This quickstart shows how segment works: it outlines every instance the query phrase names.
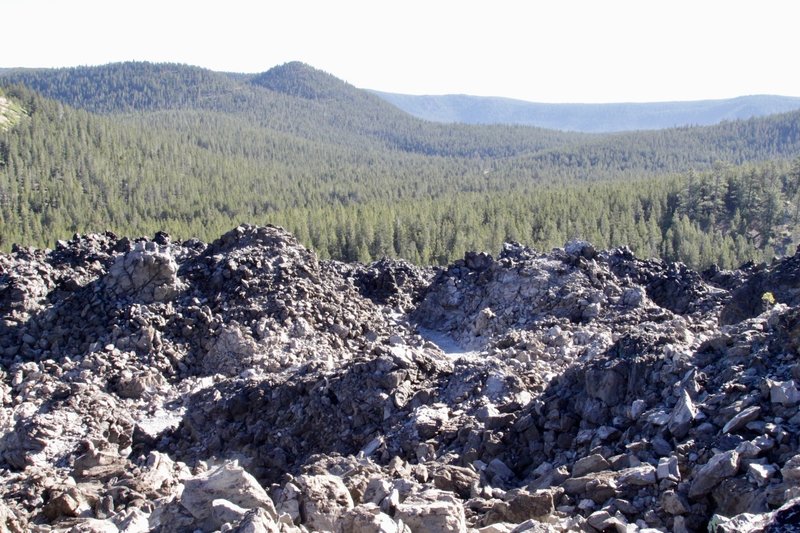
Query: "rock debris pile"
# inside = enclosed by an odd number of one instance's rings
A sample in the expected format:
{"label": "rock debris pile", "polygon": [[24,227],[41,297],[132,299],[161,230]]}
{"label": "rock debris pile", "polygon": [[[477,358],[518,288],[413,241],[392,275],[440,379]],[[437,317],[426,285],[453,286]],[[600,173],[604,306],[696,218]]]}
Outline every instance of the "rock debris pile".
{"label": "rock debris pile", "polygon": [[800,516],[800,288],[800,256],[730,271],[693,272],[682,265],[638,259],[627,249],[600,251],[581,241],[544,254],[509,242],[498,257],[472,252],[445,269],[423,269],[395,259],[364,265],[322,261],[279,227],[240,226],[212,243],[174,242],[165,233],[134,241],[107,233],[59,241],[53,251],[19,248],[0,256],[0,531],[476,532],[617,531],[781,531]]}

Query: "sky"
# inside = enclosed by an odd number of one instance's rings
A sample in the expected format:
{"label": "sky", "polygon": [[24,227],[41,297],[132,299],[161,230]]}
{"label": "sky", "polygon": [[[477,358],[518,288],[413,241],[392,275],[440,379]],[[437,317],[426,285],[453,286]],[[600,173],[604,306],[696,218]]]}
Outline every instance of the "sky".
{"label": "sky", "polygon": [[284,0],[278,1],[208,0],[0,0],[0,18],[3,22],[0,67],[57,67],[102,64],[129,60],[182,63],[228,72],[262,72],[285,62],[299,60],[362,88],[409,94],[463,94],[506,97],[539,102],[640,102],[715,99],[754,94],[800,95],[797,28],[800,6],[795,0],[552,0],[453,1],[449,0]]}

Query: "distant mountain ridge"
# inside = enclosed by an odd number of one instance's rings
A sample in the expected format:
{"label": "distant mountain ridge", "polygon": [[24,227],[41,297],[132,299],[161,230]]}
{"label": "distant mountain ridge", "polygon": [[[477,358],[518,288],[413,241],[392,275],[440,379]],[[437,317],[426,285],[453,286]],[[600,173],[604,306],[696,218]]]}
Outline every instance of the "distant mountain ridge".
{"label": "distant mountain ridge", "polygon": [[793,97],[770,95],[753,95],[727,99],[677,102],[585,104],[559,103],[538,103],[499,97],[484,97],[464,95],[418,96],[374,91],[370,91],[413,116],[434,122],[476,124],[506,124],[534,126],[549,129],[595,133],[661,129],[686,126],[711,125],[728,120],[745,119],[792,111],[800,109],[800,97]]}
{"label": "distant mountain ridge", "polygon": [[[314,102],[339,100],[352,106],[349,111],[371,117],[391,117],[396,121],[407,122],[395,113],[396,109],[414,117],[432,122],[453,124],[530,126],[564,132],[603,133],[663,129],[688,126],[703,126],[800,110],[800,97],[765,95],[743,96],[729,99],[676,102],[590,104],[570,103],[538,103],[500,97],[484,97],[465,95],[408,95],[359,89],[332,75],[294,60],[257,74],[223,73],[183,64],[136,62],[117,63],[93,67],[75,67],[59,69],[0,68],[0,79],[25,85],[43,94],[72,106],[102,113],[145,111],[160,109],[210,109],[227,112],[262,106],[263,97],[257,89],[267,89],[273,93]],[[140,83],[131,85],[133,78]]]}

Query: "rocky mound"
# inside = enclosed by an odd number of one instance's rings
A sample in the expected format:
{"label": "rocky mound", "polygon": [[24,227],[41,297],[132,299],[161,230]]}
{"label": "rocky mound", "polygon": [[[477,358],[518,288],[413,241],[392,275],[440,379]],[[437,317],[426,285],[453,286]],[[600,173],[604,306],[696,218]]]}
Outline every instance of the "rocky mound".
{"label": "rocky mound", "polygon": [[111,234],[78,236],[47,251],[17,248],[0,258],[0,431],[0,531],[615,531],[774,530],[792,519],[800,489],[799,345],[800,317],[795,287],[798,256],[734,272],[695,273],[684,266],[636,258],[627,250],[599,251],[580,241],[546,254],[508,243],[497,259],[477,252],[438,272],[390,259],[363,266],[320,260],[281,228],[240,226],[214,242],[172,242],[166,234],[134,241]]}

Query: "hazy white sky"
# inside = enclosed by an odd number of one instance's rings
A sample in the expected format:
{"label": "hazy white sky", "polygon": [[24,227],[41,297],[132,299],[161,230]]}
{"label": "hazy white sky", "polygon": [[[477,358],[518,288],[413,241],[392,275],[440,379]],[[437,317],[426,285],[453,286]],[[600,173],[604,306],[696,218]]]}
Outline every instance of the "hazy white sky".
{"label": "hazy white sky", "polygon": [[541,1],[406,0],[402,2],[373,0],[284,0],[278,1],[208,0],[0,0],[3,42],[0,67],[44,67],[92,65],[129,60],[185,63],[222,71],[260,72],[288,61],[299,60],[337,76],[358,87],[412,94],[463,94],[501,96],[544,102],[597,102],[656,101],[722,98],[751,94],[800,95],[798,23],[800,6],[795,0],[563,0]]}

